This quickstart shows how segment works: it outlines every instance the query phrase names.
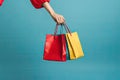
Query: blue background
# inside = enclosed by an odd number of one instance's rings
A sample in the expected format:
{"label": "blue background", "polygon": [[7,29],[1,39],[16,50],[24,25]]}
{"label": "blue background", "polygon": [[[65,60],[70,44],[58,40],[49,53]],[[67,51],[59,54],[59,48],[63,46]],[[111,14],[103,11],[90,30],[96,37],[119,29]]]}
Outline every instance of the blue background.
{"label": "blue background", "polygon": [[5,1],[2,7],[0,7],[0,80],[120,80],[120,0],[52,0],[51,3],[52,7],[54,8],[57,13],[64,15],[65,19],[71,30],[72,31],[77,31],[79,35],[83,48],[83,49],[85,56],[82,58],[75,60],[69,60],[66,62],[58,62],[46,61],[42,60],[43,52],[44,47],[43,49],[45,39],[45,35],[48,33],[53,33],[55,27],[55,23],[45,9],[40,9],[36,10],[31,4],[29,0],[5,0]]}

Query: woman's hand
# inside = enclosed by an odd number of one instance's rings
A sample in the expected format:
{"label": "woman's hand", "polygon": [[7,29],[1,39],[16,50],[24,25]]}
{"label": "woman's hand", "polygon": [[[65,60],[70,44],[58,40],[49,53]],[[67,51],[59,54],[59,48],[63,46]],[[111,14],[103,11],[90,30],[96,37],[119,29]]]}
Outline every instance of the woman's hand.
{"label": "woman's hand", "polygon": [[63,16],[59,14],[55,13],[50,15],[52,16],[52,17],[57,24],[64,24],[65,22],[65,20]]}
{"label": "woman's hand", "polygon": [[48,2],[44,2],[46,3],[43,3],[43,7],[48,11],[51,16],[57,24],[64,24],[65,22],[65,20],[63,16],[59,14],[55,13],[55,12]]}

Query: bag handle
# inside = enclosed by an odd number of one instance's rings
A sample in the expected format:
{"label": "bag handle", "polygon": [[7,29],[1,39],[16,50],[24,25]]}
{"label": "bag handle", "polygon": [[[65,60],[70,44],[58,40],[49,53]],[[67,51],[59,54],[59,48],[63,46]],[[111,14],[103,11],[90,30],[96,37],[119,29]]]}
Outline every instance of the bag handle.
{"label": "bag handle", "polygon": [[58,27],[60,25],[56,24],[55,31],[54,30],[54,35],[58,34],[57,33]]}
{"label": "bag handle", "polygon": [[71,32],[66,23],[62,24],[64,25],[66,32],[67,32],[71,34]]}
{"label": "bag handle", "polygon": [[[61,25],[62,27],[63,25],[67,33],[70,33],[71,36],[71,32],[66,23],[62,24]],[[58,34],[57,33],[59,24],[56,24],[55,31],[54,30],[54,35]]]}

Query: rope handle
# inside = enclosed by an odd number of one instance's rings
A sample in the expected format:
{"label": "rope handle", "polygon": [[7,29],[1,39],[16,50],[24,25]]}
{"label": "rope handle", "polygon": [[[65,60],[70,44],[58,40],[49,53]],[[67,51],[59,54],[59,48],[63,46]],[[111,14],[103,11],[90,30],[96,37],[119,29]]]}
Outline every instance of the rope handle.
{"label": "rope handle", "polygon": [[[63,25],[67,33],[70,33],[71,36],[71,32],[66,23],[62,24],[61,25],[62,27]],[[58,34],[57,33],[59,24],[56,24],[55,31],[54,30],[54,35]]]}

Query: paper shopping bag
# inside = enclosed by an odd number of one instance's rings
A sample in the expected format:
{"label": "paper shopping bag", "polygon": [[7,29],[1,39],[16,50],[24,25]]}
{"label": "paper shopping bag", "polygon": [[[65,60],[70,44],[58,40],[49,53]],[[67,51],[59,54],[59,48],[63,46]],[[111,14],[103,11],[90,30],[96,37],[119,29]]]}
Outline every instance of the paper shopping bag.
{"label": "paper shopping bag", "polygon": [[46,35],[46,39],[44,49],[44,54],[43,58],[44,60],[59,61],[66,61],[66,39],[65,34],[62,34],[56,35],[57,30],[58,26],[56,26],[56,29],[54,34],[48,34]]}
{"label": "paper shopping bag", "polygon": [[70,57],[71,61],[72,59],[76,59],[80,57],[83,57],[84,55],[80,41],[78,36],[77,32],[72,32],[74,33],[67,33],[66,36],[68,47]]}

